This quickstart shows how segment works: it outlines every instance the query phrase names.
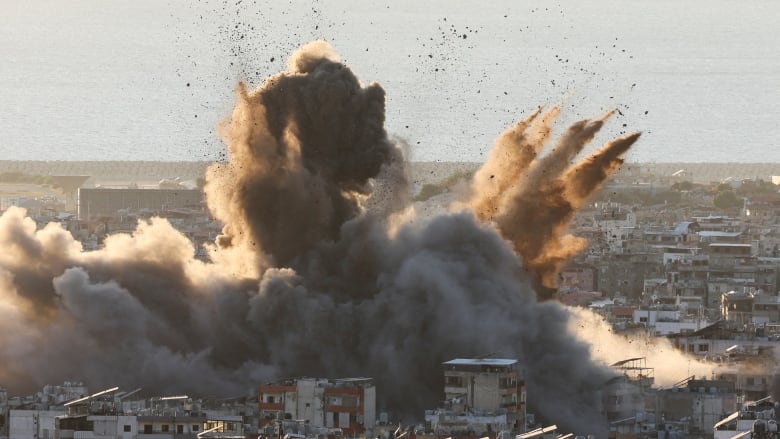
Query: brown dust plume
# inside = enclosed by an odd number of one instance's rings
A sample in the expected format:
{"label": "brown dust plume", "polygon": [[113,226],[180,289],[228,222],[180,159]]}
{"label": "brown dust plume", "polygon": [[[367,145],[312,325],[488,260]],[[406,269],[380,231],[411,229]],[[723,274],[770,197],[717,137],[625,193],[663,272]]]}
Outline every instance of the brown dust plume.
{"label": "brown dust plume", "polygon": [[470,198],[468,204],[479,220],[493,223],[502,235],[512,243],[531,279],[540,300],[552,299],[556,291],[558,275],[563,264],[588,245],[585,239],[568,234],[568,227],[576,211],[606,180],[623,162],[622,156],[640,136],[636,133],[610,141],[595,152],[576,163],[570,164],[597,133],[612,113],[608,113],[597,119],[580,121],[570,126],[546,155],[540,155],[549,139],[553,121],[559,110],[555,107],[540,117],[541,110],[536,110],[527,118],[503,133],[497,141],[486,162],[477,172],[472,181]]}

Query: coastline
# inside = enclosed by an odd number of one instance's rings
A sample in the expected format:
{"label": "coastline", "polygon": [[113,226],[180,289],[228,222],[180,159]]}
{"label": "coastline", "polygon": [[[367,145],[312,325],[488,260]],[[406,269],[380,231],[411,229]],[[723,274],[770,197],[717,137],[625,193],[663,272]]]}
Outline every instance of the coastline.
{"label": "coastline", "polygon": [[[16,172],[25,174],[50,176],[55,175],[77,175],[90,176],[92,181],[147,181],[178,178],[183,181],[195,180],[203,176],[206,169],[212,162],[208,161],[187,161],[173,162],[139,161],[29,161],[0,160],[0,173]],[[635,173],[650,174],[660,177],[668,177],[682,169],[686,174],[680,180],[688,180],[698,183],[706,183],[726,180],[759,179],[770,181],[773,175],[780,175],[780,163],[649,163],[639,163],[627,162],[617,174]],[[457,172],[476,170],[481,163],[475,162],[410,162],[409,167],[411,180],[416,184],[437,183]]]}

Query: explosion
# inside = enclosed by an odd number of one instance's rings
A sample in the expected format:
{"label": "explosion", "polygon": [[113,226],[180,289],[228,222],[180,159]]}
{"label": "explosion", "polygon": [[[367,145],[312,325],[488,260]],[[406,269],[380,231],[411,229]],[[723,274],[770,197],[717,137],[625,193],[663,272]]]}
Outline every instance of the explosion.
{"label": "explosion", "polygon": [[[257,384],[287,376],[371,376],[377,383],[380,408],[415,417],[438,404],[443,384],[441,363],[455,357],[479,356],[488,351],[519,359],[524,369],[529,401],[538,413],[565,428],[605,435],[606,424],[598,409],[598,391],[614,374],[591,356],[588,345],[570,333],[570,312],[550,298],[559,266],[584,246],[582,240],[566,234],[566,226],[579,206],[621,162],[621,156],[637,138],[637,134],[614,140],[580,162],[568,165],[604,123],[605,117],[572,125],[548,155],[539,158],[558,110],[538,111],[500,136],[486,165],[475,175],[467,210],[416,221],[395,214],[406,205],[407,192],[401,148],[389,140],[384,129],[384,90],[374,82],[364,87],[325,42],[314,42],[296,51],[287,71],[272,77],[254,91],[238,86],[236,111],[221,127],[231,160],[209,167],[205,192],[211,213],[225,225],[207,264],[196,260],[191,242],[162,219],[141,222],[133,233],[109,236],[101,250],[86,252],[56,223],[39,230],[21,209],[11,208],[0,219],[0,342],[0,382],[26,389],[67,379],[82,379],[96,386],[139,386],[166,391],[226,395],[254,388]],[[373,187],[381,187],[384,208],[364,208]]]}
{"label": "explosion", "polygon": [[558,108],[553,108],[540,118],[540,109],[499,136],[487,161],[474,176],[469,206],[480,221],[492,221],[503,237],[512,242],[516,252],[520,255],[540,299],[550,299],[556,290],[557,275],[565,262],[588,245],[585,240],[566,233],[575,212],[623,162],[621,157],[640,136],[636,133],[610,141],[590,156],[575,164],[568,165],[593,138],[611,113],[595,120],[583,120],[569,127],[548,155],[538,158],[550,136],[552,122],[559,113]]}

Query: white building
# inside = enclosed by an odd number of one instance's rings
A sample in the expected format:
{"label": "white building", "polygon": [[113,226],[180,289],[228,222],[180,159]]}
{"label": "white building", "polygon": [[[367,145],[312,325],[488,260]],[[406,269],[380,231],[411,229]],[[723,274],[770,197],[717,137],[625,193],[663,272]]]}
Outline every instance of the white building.
{"label": "white building", "polygon": [[[689,311],[689,304],[679,302],[681,297],[677,296],[678,304],[672,305],[664,304],[658,305],[644,306],[633,311],[633,323],[644,325],[648,331],[657,336],[666,336],[672,334],[678,334],[691,333],[704,328],[711,323],[702,315],[692,315]],[[698,301],[698,304],[694,303],[690,309],[701,309],[701,299],[697,297],[693,297]]]}
{"label": "white building", "polygon": [[63,410],[19,410],[13,409],[9,411],[8,428],[8,437],[14,439],[55,439],[56,419],[64,413]]}

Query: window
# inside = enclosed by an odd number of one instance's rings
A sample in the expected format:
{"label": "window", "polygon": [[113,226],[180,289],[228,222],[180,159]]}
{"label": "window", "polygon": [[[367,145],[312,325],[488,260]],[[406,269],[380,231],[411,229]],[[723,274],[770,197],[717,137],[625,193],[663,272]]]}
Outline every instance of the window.
{"label": "window", "polygon": [[178,434],[183,434],[184,432],[184,426],[180,424],[176,426],[176,429]]}
{"label": "window", "polygon": [[151,424],[145,424],[144,427],[144,434],[151,434],[153,433],[153,429]]}
{"label": "window", "polygon": [[708,344],[699,344],[699,352],[707,352],[708,350]]}
{"label": "window", "polygon": [[275,396],[268,396],[267,398],[267,402],[269,403],[273,403],[275,402],[274,397]]}
{"label": "window", "polygon": [[193,424],[191,430],[193,432],[198,432],[199,430],[199,425],[197,424]]}
{"label": "window", "polygon": [[446,376],[445,380],[445,384],[446,386],[457,387],[461,387],[463,386],[462,377],[458,376]]}
{"label": "window", "polygon": [[123,430],[125,432],[131,432],[132,428],[131,430],[131,425],[124,425]]}
{"label": "window", "polygon": [[160,431],[165,432],[169,432],[169,427],[171,427],[167,424],[163,424],[165,425],[162,425],[162,430]]}

